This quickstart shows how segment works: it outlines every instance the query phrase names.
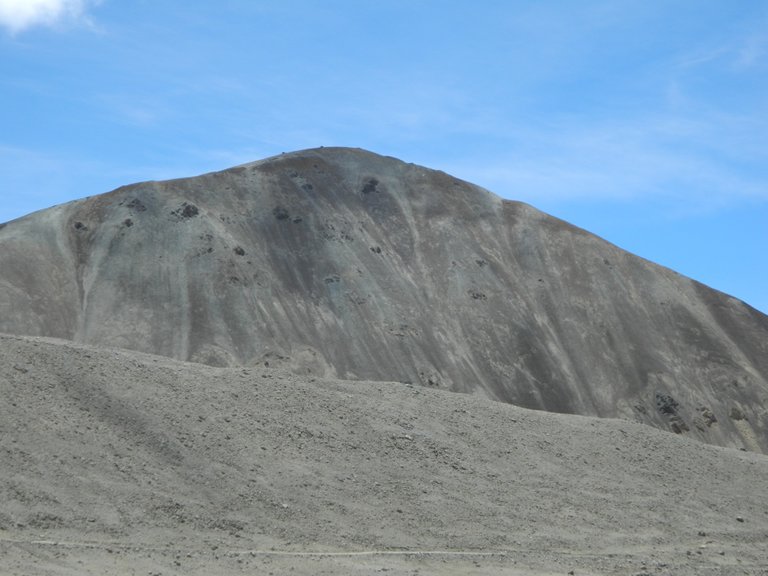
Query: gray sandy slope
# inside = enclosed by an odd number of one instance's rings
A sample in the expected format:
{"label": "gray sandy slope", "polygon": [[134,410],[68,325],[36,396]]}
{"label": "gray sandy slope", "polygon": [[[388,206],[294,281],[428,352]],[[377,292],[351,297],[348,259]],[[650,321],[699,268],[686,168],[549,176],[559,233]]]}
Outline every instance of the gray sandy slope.
{"label": "gray sandy slope", "polygon": [[710,446],[632,422],[531,411],[474,395],[455,394],[413,385],[308,377],[265,366],[216,368],[118,349],[97,348],[47,339],[0,335],[0,574],[380,574],[592,574],[765,574],[768,563],[768,458],[762,455]]}
{"label": "gray sandy slope", "polygon": [[288,154],[196,178],[138,184],[39,212],[0,226],[0,332],[63,338],[79,342],[114,346],[221,366],[283,363],[299,374],[355,380],[399,381],[471,393],[521,406],[558,412],[635,420],[718,445],[768,452],[768,318],[740,301],[628,253],[572,225],[442,173],[357,149],[325,148]]}

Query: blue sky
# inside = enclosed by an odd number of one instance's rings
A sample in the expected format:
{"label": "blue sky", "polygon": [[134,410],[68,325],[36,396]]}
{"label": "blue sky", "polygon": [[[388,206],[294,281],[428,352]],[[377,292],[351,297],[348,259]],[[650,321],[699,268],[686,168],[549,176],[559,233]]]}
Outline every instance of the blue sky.
{"label": "blue sky", "polygon": [[459,0],[200,0],[0,0],[0,222],[64,201],[105,192],[131,182],[193,175],[293,150],[324,145],[356,146],[446,171],[512,199],[521,200],[589,230],[622,247],[738,297],[768,313],[768,3],[761,0],[572,1]]}

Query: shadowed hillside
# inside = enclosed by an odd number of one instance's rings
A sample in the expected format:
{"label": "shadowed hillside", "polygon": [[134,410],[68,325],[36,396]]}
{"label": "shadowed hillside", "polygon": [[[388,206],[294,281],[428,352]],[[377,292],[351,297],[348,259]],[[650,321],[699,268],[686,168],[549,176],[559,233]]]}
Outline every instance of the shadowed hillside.
{"label": "shadowed hillside", "polygon": [[626,252],[572,225],[442,173],[360,150],[325,148],[293,153],[194,178],[135,184],[106,194],[41,211],[0,228],[0,332],[46,336],[119,347],[219,366],[282,364],[297,374],[358,380],[397,381],[480,395],[521,406],[558,412],[632,419],[719,445],[768,452],[768,318],[742,302]]}

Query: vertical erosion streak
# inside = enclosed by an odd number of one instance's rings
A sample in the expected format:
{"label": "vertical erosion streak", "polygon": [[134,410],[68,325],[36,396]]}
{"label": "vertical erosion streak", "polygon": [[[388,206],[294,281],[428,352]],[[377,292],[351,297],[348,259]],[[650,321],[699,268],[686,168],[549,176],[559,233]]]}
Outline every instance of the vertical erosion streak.
{"label": "vertical erosion streak", "polygon": [[[81,240],[73,235],[64,233],[64,237],[59,237],[60,247],[62,254],[69,254],[72,261],[73,280],[77,290],[77,315],[75,322],[73,337],[75,341],[84,341],[86,329],[86,319],[87,299],[86,282],[85,277],[88,271],[88,259],[81,244]],[[67,220],[65,217],[63,220],[66,225]]]}
{"label": "vertical erosion streak", "polygon": [[189,346],[193,312],[190,308],[190,296],[189,277],[186,262],[174,268],[174,272],[171,273],[171,279],[170,294],[177,293],[178,309],[169,311],[170,321],[177,326],[173,335],[174,357],[187,361],[190,359],[190,351]]}
{"label": "vertical erosion streak", "polygon": [[[90,342],[91,326],[89,310],[90,306],[90,293],[100,274],[103,263],[108,255],[106,250],[99,248],[99,242],[92,242],[87,251],[82,245],[83,240],[77,240],[75,246],[75,251],[74,255],[76,280],[78,289],[80,304],[79,315],[75,337],[75,341]],[[98,317],[98,313],[94,316]]]}

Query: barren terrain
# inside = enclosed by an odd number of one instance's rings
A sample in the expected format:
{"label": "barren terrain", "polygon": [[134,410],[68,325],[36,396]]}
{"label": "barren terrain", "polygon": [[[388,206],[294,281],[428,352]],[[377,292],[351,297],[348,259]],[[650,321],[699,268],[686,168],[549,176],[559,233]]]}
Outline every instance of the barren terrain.
{"label": "barren terrain", "polygon": [[21,575],[68,574],[442,574],[766,574],[768,563],[768,459],[763,455],[714,447],[631,422],[532,411],[482,398],[399,383],[307,378],[267,366],[215,368],[122,350],[91,347],[47,339],[1,336],[0,341],[0,502],[0,573]]}
{"label": "barren terrain", "polygon": [[579,228],[451,176],[358,149],[322,148],[286,154],[195,178],[134,184],[0,224],[0,575],[345,574],[463,575],[467,574],[768,575],[768,317],[742,302],[626,252]]}
{"label": "barren terrain", "polygon": [[591,234],[518,202],[505,201],[488,191],[440,172],[356,149],[324,148],[291,153],[191,179],[142,183],[38,212],[0,227],[0,332],[63,338],[79,342],[120,347],[220,366],[281,362],[301,374],[355,380],[398,381],[475,394],[521,406],[564,413],[631,419],[717,445],[768,452],[768,318],[740,301],[624,251]]}

